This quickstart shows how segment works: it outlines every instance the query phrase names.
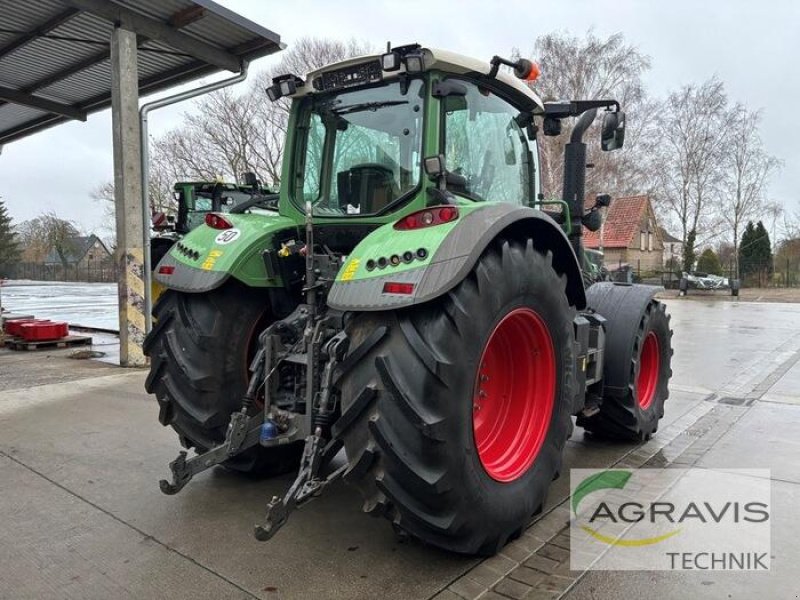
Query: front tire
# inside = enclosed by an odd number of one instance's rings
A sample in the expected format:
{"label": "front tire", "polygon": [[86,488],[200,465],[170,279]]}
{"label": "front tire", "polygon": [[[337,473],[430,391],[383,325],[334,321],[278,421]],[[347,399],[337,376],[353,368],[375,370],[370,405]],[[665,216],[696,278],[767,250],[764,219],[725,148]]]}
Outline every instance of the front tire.
{"label": "front tire", "polygon": [[[258,335],[271,321],[268,295],[236,283],[230,283],[209,292],[191,294],[168,290],[161,295],[153,310],[155,325],[144,342],[144,351],[151,361],[150,371],[145,384],[146,392],[156,394],[159,406],[159,421],[165,426],[169,425],[177,432],[181,444],[200,453],[224,441],[231,413],[239,409],[249,381],[249,361],[255,349]],[[226,461],[224,465],[234,470],[267,476],[282,474],[297,468],[302,447],[300,443],[270,448],[255,446]]]}
{"label": "front tire", "polygon": [[672,356],[670,318],[663,303],[651,299],[642,316],[629,352],[619,356],[606,356],[606,361],[627,361],[629,377],[626,386],[616,393],[605,393],[599,412],[589,417],[579,416],[576,423],[588,431],[612,439],[639,441],[648,440],[657,430],[659,421],[664,416],[664,405],[669,395],[669,380],[672,374],[671,367]]}
{"label": "front tire", "polygon": [[344,479],[361,489],[365,511],[390,518],[397,527],[432,545],[466,554],[493,554],[522,531],[534,513],[544,505],[547,489],[560,470],[564,445],[572,429],[570,414],[574,375],[572,320],[575,312],[565,297],[565,280],[553,270],[551,255],[539,252],[531,241],[499,241],[485,252],[467,278],[443,297],[420,306],[391,312],[357,314],[347,327],[352,353],[377,328],[387,327],[387,333],[340,382],[343,414],[338,432],[344,441],[350,467]]}

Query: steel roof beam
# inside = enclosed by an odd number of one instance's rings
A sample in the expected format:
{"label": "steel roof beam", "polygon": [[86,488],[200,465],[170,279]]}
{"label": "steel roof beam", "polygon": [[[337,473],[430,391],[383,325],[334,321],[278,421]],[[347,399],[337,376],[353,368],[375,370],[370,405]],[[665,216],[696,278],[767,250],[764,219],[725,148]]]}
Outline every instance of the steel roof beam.
{"label": "steel roof beam", "polygon": [[70,6],[114,23],[118,23],[121,27],[160,42],[187,53],[219,68],[234,72],[239,72],[241,68],[239,59],[234,55],[226,51],[185,34],[166,24],[113,3],[106,0],[61,0]]}
{"label": "steel roof beam", "polygon": [[38,110],[82,121],[86,121],[87,113],[73,106],[53,101],[5,87],[0,86],[0,98],[12,103],[30,107]]}
{"label": "steel roof beam", "polygon": [[24,46],[37,38],[46,34],[63,24],[80,12],[77,8],[69,8],[29,31],[21,35],[0,49],[0,58],[5,56]]}

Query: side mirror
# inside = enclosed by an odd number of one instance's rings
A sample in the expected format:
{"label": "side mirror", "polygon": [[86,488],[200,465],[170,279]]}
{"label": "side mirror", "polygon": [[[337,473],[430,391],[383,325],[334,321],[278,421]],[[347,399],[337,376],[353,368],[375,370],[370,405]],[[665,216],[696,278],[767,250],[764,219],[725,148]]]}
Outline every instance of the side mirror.
{"label": "side mirror", "polygon": [[623,147],[625,135],[625,112],[617,111],[619,112],[605,112],[603,120],[601,138],[601,147],[603,151],[612,151]]}
{"label": "side mirror", "polygon": [[597,207],[608,207],[611,203],[612,197],[608,194],[601,194],[596,196],[595,205]]}
{"label": "side mirror", "polygon": [[432,96],[442,100],[444,111],[448,113],[467,109],[466,94],[467,96],[467,87],[462,83],[454,80],[446,79],[445,80],[434,83],[432,91]]}
{"label": "side mirror", "polygon": [[598,210],[592,210],[583,216],[581,220],[584,227],[590,231],[594,232],[599,230],[602,224],[602,216]]}
{"label": "side mirror", "polygon": [[445,159],[443,154],[427,157],[424,160],[424,169],[427,175],[432,178],[440,178],[445,171]]}
{"label": "side mirror", "polygon": [[258,181],[256,176],[254,172],[249,171],[241,174],[241,179],[242,177],[243,184],[254,188],[258,186]]}
{"label": "side mirror", "polygon": [[561,134],[562,130],[562,124],[560,119],[552,117],[545,116],[543,123],[543,131],[545,136],[557,136]]}

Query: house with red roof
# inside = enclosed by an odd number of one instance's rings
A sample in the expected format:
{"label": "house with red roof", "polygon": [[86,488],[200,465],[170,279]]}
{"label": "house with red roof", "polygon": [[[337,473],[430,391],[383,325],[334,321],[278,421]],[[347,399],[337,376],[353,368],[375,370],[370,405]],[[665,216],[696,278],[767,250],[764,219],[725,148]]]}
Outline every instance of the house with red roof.
{"label": "house with red roof", "polygon": [[[604,263],[609,270],[613,270],[622,265],[629,265],[636,271],[642,273],[661,271],[663,267],[664,247],[660,229],[648,195],[614,198],[605,213],[602,227],[596,233],[584,229],[584,243],[585,247],[602,251],[604,255]],[[594,198],[587,199],[587,208],[594,205]]]}

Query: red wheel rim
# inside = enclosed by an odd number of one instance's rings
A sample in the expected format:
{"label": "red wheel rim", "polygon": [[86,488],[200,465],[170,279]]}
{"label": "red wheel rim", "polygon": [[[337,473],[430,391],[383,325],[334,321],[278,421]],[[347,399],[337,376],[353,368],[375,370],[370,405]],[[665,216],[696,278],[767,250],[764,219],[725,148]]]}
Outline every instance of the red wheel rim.
{"label": "red wheel rim", "polygon": [[495,326],[483,350],[476,378],[473,406],[473,432],[477,452],[484,469],[490,477],[501,482],[511,482],[523,475],[535,461],[547,434],[554,405],[556,378],[555,355],[550,334],[545,323],[537,313],[527,308],[519,308],[511,311]]}
{"label": "red wheel rim", "polygon": [[638,403],[642,409],[647,409],[653,402],[655,395],[658,381],[660,366],[660,353],[657,336],[654,332],[650,331],[646,336],[641,351],[639,363],[639,373],[637,379],[637,389]]}

